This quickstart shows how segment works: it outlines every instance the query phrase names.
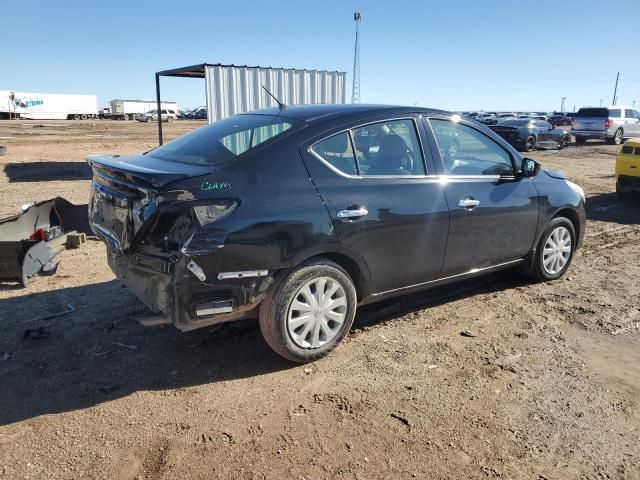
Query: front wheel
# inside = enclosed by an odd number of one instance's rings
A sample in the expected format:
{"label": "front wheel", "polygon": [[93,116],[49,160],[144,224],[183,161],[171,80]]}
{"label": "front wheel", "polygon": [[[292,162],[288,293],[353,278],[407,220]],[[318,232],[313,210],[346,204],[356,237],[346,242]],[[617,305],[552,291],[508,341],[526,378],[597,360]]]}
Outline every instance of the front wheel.
{"label": "front wheel", "polygon": [[351,328],[356,310],[356,293],[354,285],[348,274],[338,265],[328,260],[319,259],[311,263],[300,266],[291,272],[270,290],[260,307],[259,323],[264,338],[268,345],[277,353],[290,361],[302,363],[314,361],[328,354],[341,342]]}
{"label": "front wheel", "polygon": [[557,217],[551,220],[540,239],[538,243],[535,256],[532,267],[528,274],[534,278],[541,281],[547,281],[559,278],[566,272],[572,260],[577,241],[574,227],[570,220],[565,217]]}
{"label": "front wheel", "polygon": [[562,141],[560,147],[560,149],[565,149],[569,147],[571,142],[571,140],[569,136],[565,136]]}
{"label": "front wheel", "polygon": [[146,123],[151,123],[153,121],[152,117],[147,117],[146,119]]}

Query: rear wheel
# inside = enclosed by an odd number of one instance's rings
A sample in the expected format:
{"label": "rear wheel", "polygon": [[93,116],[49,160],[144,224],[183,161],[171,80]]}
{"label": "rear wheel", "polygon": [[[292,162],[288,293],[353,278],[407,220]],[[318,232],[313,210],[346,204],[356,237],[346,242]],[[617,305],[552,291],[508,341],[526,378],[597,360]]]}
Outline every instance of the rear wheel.
{"label": "rear wheel", "polygon": [[560,149],[564,149],[569,147],[571,142],[571,140],[569,136],[568,135],[564,137],[560,146]]}
{"label": "rear wheel", "polygon": [[565,217],[556,217],[551,220],[540,239],[538,243],[533,264],[528,274],[534,278],[541,281],[553,280],[561,277],[565,273],[569,266],[573,257],[577,240],[574,227],[570,220]]}
{"label": "rear wheel", "polygon": [[80,120],[80,115],[78,114],[74,114],[73,117],[74,120]]}
{"label": "rear wheel", "polygon": [[170,116],[167,117],[167,122],[169,123],[173,121],[173,118]]}
{"label": "rear wheel", "polygon": [[614,136],[608,142],[614,145],[619,145],[622,143],[623,137],[623,131],[620,127],[614,134]]}
{"label": "rear wheel", "polygon": [[147,118],[146,116],[146,121],[147,123],[151,123],[153,120],[154,119],[150,116],[148,116]]}
{"label": "rear wheel", "polygon": [[354,285],[350,277],[339,265],[324,259],[318,259],[312,263],[300,266],[291,272],[281,281],[272,287],[260,307],[259,323],[264,338],[268,345],[277,353],[288,360],[301,363],[310,362],[325,356],[335,348],[348,333],[354,319],[356,308],[356,294]]}
{"label": "rear wheel", "polygon": [[531,136],[530,136],[526,139],[525,146],[525,151],[530,152],[535,150],[536,146],[536,141],[535,137]]}

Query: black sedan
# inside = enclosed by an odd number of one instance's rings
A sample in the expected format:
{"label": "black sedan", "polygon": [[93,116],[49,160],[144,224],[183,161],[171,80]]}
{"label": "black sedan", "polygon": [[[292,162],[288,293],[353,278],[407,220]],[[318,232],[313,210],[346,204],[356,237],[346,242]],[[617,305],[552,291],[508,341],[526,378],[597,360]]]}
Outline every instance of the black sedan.
{"label": "black sedan", "polygon": [[562,149],[568,147],[571,141],[570,133],[564,129],[558,128],[545,121],[530,119],[517,119],[502,122],[497,125],[489,126],[492,130],[518,149],[522,151],[532,151],[538,148],[553,148]]}
{"label": "black sedan", "polygon": [[110,269],[153,311],[163,312],[166,321],[185,331],[239,319],[257,319],[266,342],[279,354],[292,361],[309,362],[328,354],[348,333],[359,305],[516,266],[538,280],[556,280],[566,272],[585,232],[584,191],[558,173],[542,170],[534,160],[521,157],[509,144],[482,125],[442,111],[422,108],[355,105],[309,105],[268,109],[230,117],[194,131],[144,154],[131,156],[105,155],[88,157],[93,173],[88,213],[92,229],[106,244]]}

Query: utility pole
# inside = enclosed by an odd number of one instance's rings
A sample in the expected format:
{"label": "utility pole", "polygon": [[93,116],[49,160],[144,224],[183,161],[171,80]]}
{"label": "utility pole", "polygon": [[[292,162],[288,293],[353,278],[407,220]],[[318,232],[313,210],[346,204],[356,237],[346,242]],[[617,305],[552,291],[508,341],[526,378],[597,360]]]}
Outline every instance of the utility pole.
{"label": "utility pole", "polygon": [[355,48],[354,53],[353,77],[352,90],[352,94],[351,103],[353,104],[360,103],[360,71],[359,48],[359,25],[362,18],[361,12],[354,12],[354,20],[356,24]]}
{"label": "utility pole", "polygon": [[566,97],[562,97],[561,102],[561,108],[560,110],[563,114],[565,110],[565,103]]}
{"label": "utility pole", "polygon": [[612,105],[616,105],[617,96],[617,92],[619,77],[619,73],[618,71],[616,78],[616,80],[614,89],[613,100]]}

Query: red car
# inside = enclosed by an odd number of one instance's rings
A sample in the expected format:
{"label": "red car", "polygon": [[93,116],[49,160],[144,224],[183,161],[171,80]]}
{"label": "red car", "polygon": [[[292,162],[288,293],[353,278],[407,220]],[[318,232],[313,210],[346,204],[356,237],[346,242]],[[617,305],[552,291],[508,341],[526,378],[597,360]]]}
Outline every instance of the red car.
{"label": "red car", "polygon": [[555,126],[572,126],[573,124],[573,119],[567,116],[563,115],[553,115],[547,119],[547,122]]}

